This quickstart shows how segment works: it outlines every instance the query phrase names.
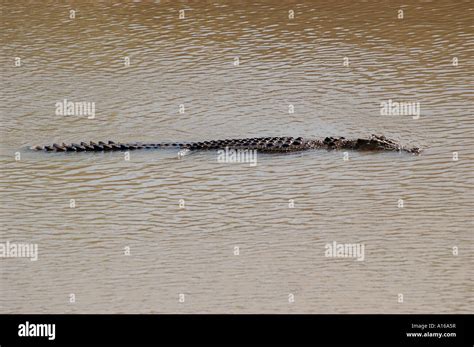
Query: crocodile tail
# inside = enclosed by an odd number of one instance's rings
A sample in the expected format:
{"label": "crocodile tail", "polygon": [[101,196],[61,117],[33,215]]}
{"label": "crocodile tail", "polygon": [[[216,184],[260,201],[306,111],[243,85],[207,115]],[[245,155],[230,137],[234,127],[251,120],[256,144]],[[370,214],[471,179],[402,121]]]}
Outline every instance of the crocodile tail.
{"label": "crocodile tail", "polygon": [[91,141],[89,142],[81,142],[80,144],[74,143],[69,144],[61,143],[63,144],[53,143],[52,145],[38,146],[34,146],[30,147],[31,150],[53,152],[79,152],[83,151],[88,152],[117,151],[123,151],[140,149],[163,148],[186,148],[187,144],[175,143],[124,143],[109,141],[106,143],[102,141],[96,142]]}

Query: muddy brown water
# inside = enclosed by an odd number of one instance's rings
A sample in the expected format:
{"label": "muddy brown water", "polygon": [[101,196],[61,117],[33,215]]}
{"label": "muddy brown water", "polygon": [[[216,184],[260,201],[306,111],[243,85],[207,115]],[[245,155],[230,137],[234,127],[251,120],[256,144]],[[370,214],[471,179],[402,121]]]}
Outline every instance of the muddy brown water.
{"label": "muddy brown water", "polygon": [[[4,313],[473,313],[473,280],[474,86],[473,2],[434,1],[274,1],[36,2],[17,1],[1,3],[0,108],[1,113],[0,242],[38,244],[38,261],[11,257],[0,259],[0,311]],[[258,164],[218,162],[216,152],[195,153],[179,159],[175,150],[135,151],[127,162],[123,153],[31,153],[24,148],[31,145],[89,140],[142,141],[188,141],[259,136],[360,137],[377,133],[424,149],[420,156],[395,153],[370,153],[344,152],[313,151],[284,155],[258,155]],[[326,244],[364,244],[364,259],[326,257]],[[65,101],[95,103],[95,117],[56,114],[56,103]],[[419,102],[420,115],[381,114],[381,102]]]}

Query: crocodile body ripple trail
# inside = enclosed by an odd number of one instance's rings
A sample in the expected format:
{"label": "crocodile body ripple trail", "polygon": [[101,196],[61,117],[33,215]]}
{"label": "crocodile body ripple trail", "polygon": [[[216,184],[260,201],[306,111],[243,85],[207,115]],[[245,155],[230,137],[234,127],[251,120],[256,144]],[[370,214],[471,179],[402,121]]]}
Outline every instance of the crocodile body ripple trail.
{"label": "crocodile body ripple trail", "polygon": [[51,145],[29,147],[33,150],[52,152],[83,152],[122,151],[144,149],[175,148],[194,151],[199,150],[235,149],[248,150],[256,150],[260,152],[275,152],[279,153],[294,152],[312,149],[341,149],[375,151],[401,151],[418,154],[421,150],[416,147],[407,148],[403,147],[398,143],[383,136],[373,135],[366,139],[361,138],[350,140],[341,137],[337,138],[331,137],[327,137],[323,140],[307,139],[300,137],[267,137],[236,139],[232,139],[185,143],[122,143],[110,141],[106,143],[101,141],[97,143],[93,142],[86,143],[86,142],[67,144],[64,143],[60,144],[55,143]]}

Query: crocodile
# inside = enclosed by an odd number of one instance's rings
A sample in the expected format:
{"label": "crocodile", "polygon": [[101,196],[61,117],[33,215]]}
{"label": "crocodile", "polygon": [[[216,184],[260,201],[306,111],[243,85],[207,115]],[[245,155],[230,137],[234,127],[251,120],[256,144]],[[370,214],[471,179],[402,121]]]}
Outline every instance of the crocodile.
{"label": "crocodile", "polygon": [[57,152],[88,152],[121,151],[144,149],[173,148],[192,151],[201,150],[212,150],[228,148],[231,149],[252,150],[256,150],[260,152],[274,152],[278,153],[295,152],[313,149],[325,149],[329,150],[340,149],[370,151],[391,151],[406,152],[416,154],[420,154],[420,149],[416,147],[403,147],[398,143],[383,136],[372,135],[368,138],[347,139],[343,137],[327,137],[321,140],[313,139],[308,139],[301,137],[264,137],[207,141],[198,142],[180,143],[167,142],[163,143],[124,143],[109,141],[107,143],[102,141],[96,142],[86,142],[66,144],[65,143],[40,146],[33,146],[29,148],[36,151]]}

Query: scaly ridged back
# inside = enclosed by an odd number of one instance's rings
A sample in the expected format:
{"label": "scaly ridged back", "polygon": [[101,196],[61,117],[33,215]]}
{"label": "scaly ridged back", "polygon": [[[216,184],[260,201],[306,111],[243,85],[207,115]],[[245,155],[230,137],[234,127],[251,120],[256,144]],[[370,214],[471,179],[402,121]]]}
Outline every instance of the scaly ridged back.
{"label": "scaly ridged back", "polygon": [[277,151],[282,152],[303,150],[309,148],[303,138],[283,137],[266,137],[264,138],[230,139],[187,143],[121,143],[110,141],[106,143],[101,141],[97,143],[93,142],[76,144],[59,144],[55,143],[51,145],[43,146],[35,146],[30,148],[34,150],[41,150],[51,152],[72,152],[87,151],[91,152],[104,151],[132,150],[139,149],[166,148],[176,148],[194,150],[206,150],[230,148],[237,149],[244,149],[264,151]]}

